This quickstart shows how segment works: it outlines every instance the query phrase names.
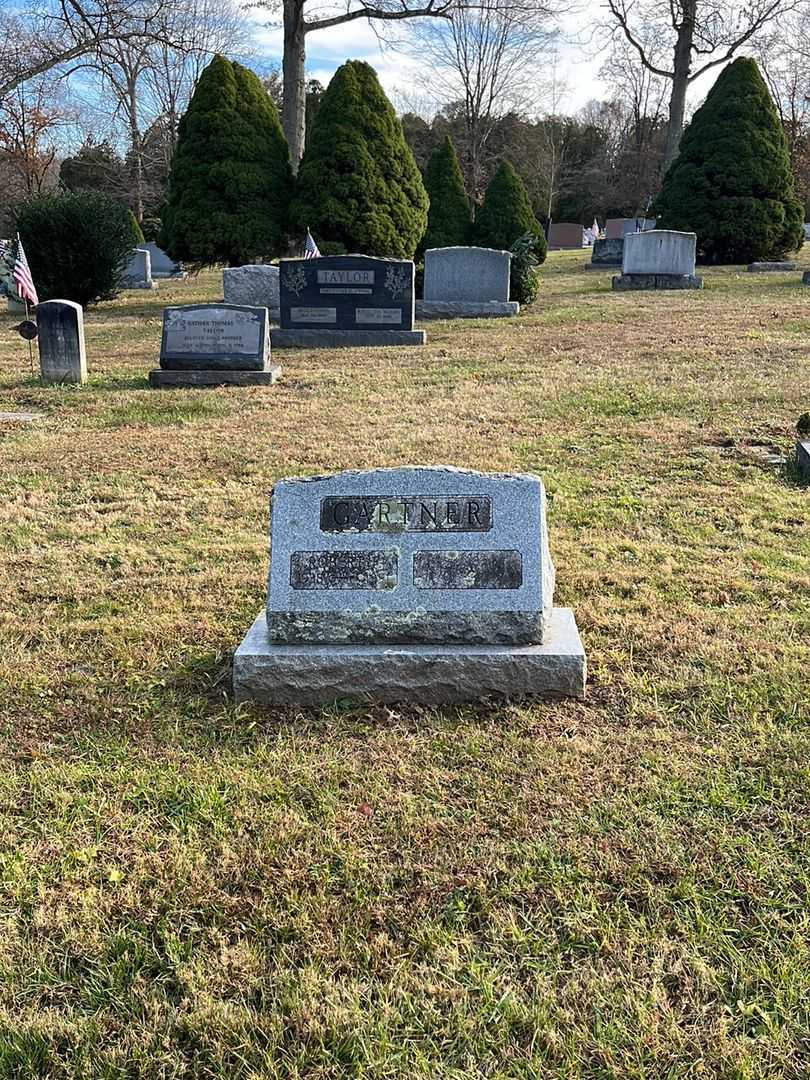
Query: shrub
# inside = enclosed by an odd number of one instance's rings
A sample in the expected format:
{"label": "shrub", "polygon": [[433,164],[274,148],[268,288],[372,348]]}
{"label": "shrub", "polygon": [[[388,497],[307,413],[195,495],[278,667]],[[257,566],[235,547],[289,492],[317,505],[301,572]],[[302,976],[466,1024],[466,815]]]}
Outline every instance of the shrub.
{"label": "shrub", "polygon": [[403,135],[401,124],[369,64],[350,60],[338,69],[321,99],[298,174],[296,192],[291,209],[291,219],[301,233],[310,228],[320,244],[321,240],[342,243],[346,250],[376,256],[411,258],[424,234],[427,222],[428,199],[417,165]]}
{"label": "shrub", "polygon": [[233,265],[282,254],[286,246],[286,229],[292,181],[289,153],[275,106],[252,71],[217,55],[203,72],[179,126],[178,142],[171,168],[167,201],[162,213],[163,226],[158,240],[171,257],[198,267],[224,262]]}
{"label": "shrub", "polygon": [[661,228],[696,232],[699,259],[709,263],[745,263],[756,260],[776,259],[799,246],[803,237],[803,210],[796,197],[785,137],[770,94],[754,60],[740,57],[723,70],[682,137],[679,155],[668,170],[653,208]]}
{"label": "shrub", "polygon": [[419,248],[423,249],[463,245],[469,242],[471,226],[471,213],[457,156],[449,135],[442,145],[434,151],[428,162],[425,174],[425,185],[429,198],[428,221],[426,234]]}
{"label": "shrub", "polygon": [[525,185],[508,161],[503,161],[496,171],[486,190],[483,205],[477,213],[474,228],[475,242],[481,245],[501,250],[510,250],[513,244],[527,233],[538,238],[535,255],[541,263],[545,259],[546,247],[543,231],[533,213]]}
{"label": "shrub", "polygon": [[32,198],[21,204],[16,213],[16,227],[20,234],[40,300],[67,299],[85,306],[93,302],[112,298],[118,291],[122,264],[136,245],[142,241],[133,214],[119,201],[104,192],[81,190],[76,192],[65,191]]}
{"label": "shrub", "polygon": [[[537,254],[538,242],[539,238],[531,233],[527,233],[515,241],[511,248],[512,256],[510,270],[510,299],[523,305],[532,303],[536,299],[539,289],[539,284],[535,270],[539,261]],[[545,256],[545,240],[543,236],[542,241],[543,258]]]}

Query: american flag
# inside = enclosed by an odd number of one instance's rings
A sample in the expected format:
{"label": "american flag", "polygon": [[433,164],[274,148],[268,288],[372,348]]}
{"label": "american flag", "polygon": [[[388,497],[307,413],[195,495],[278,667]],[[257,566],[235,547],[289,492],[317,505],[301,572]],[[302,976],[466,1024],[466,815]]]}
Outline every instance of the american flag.
{"label": "american flag", "polygon": [[305,243],[304,254],[304,259],[317,258],[321,257],[321,254],[313,238],[309,229],[307,229],[306,239]]}
{"label": "american flag", "polygon": [[38,297],[19,235],[17,233],[14,265],[13,270],[13,279],[16,283],[18,295],[36,306],[39,302]]}

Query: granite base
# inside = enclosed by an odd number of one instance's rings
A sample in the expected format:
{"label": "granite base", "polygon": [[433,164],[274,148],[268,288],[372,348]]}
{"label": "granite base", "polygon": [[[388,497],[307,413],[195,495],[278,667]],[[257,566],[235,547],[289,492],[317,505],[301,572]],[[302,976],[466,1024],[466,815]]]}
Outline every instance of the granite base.
{"label": "granite base", "polygon": [[419,330],[406,331],[402,330],[335,330],[311,329],[271,329],[271,344],[273,348],[320,348],[402,346],[420,346],[425,344],[426,338],[425,331]]}
{"label": "granite base", "polygon": [[612,280],[612,289],[619,291],[644,290],[672,290],[701,289],[703,285],[703,278],[694,275],[630,273],[614,276]]}
{"label": "granite base", "polygon": [[520,306],[517,301],[485,301],[479,302],[457,301],[432,301],[416,300],[416,318],[421,319],[487,318],[496,318],[513,317],[519,314]]}
{"label": "granite base", "polygon": [[810,480],[810,441],[797,441],[796,448],[796,459],[798,470],[800,475],[804,479]]}
{"label": "granite base", "polygon": [[226,386],[265,386],[274,384],[281,373],[281,366],[277,365],[261,371],[241,370],[173,370],[155,369],[149,372],[149,383],[151,388],[176,388]]}
{"label": "granite base", "polygon": [[233,682],[236,701],[271,705],[321,706],[343,699],[436,705],[492,697],[584,698],[586,676],[586,657],[571,608],[554,608],[547,640],[543,645],[520,646],[372,646],[272,645],[268,638],[265,613],[262,609],[234,655]]}

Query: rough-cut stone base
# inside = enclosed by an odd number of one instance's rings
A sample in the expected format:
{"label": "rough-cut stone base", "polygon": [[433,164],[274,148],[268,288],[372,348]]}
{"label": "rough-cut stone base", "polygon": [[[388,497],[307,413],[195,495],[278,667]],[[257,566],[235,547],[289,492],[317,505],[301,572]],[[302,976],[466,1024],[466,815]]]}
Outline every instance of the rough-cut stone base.
{"label": "rough-cut stone base", "polygon": [[271,329],[271,343],[273,348],[316,348],[397,346],[424,346],[426,339],[425,331],[417,330],[410,331],[398,330],[340,330],[318,329]]}
{"label": "rough-cut stone base", "polygon": [[170,388],[228,386],[261,386],[272,385],[281,374],[281,366],[277,365],[261,371],[240,370],[236,371],[218,370],[208,370],[184,371],[155,369],[149,372],[149,383],[151,388]]}
{"label": "rough-cut stone base", "polygon": [[810,441],[797,441],[796,448],[796,457],[799,474],[804,478],[810,480]]}
{"label": "rough-cut stone base", "polygon": [[268,639],[265,614],[262,610],[235,653],[233,669],[234,692],[238,702],[251,701],[268,705],[320,706],[341,699],[415,703],[429,705],[475,700],[486,697],[517,698],[528,696],[545,698],[584,697],[587,662],[571,608],[555,608],[546,644],[519,647],[451,645],[411,646],[405,645],[371,646],[271,645]]}
{"label": "rough-cut stone base", "polygon": [[701,289],[703,285],[703,278],[694,275],[629,273],[614,276],[612,280],[612,286],[614,290],[668,290]]}
{"label": "rough-cut stone base", "polygon": [[421,319],[487,318],[497,318],[512,317],[519,314],[520,306],[517,301],[488,301],[484,302],[452,301],[434,301],[416,300],[416,318]]}
{"label": "rough-cut stone base", "polygon": [[755,273],[766,272],[795,271],[797,267],[795,262],[791,261],[757,261],[747,265],[747,272]]}

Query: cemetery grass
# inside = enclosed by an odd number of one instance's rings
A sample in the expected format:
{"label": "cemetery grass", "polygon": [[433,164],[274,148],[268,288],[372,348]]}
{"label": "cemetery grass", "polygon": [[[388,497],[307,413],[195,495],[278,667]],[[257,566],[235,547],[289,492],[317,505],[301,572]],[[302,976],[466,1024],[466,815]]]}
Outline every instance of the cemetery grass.
{"label": "cemetery grass", "polygon": [[[789,468],[795,418],[810,406],[810,294],[794,275],[708,269],[703,293],[611,294],[608,273],[584,272],[585,254],[557,253],[543,267],[539,302],[514,322],[430,323],[427,348],[279,353],[284,379],[271,389],[149,392],[145,372],[157,362],[161,305],[219,297],[217,274],[104,303],[87,314],[88,386],[44,389],[31,376],[10,316],[0,320],[0,411],[41,411],[42,421],[0,426],[0,635],[0,1078],[517,1078],[806,1077],[810,1069],[810,917],[808,913],[808,672],[810,668],[810,494]],[[420,462],[542,473],[548,487],[558,603],[574,607],[590,661],[587,701],[429,709],[338,706],[315,714],[236,707],[229,696],[229,657],[264,600],[267,493],[277,476]]]}

